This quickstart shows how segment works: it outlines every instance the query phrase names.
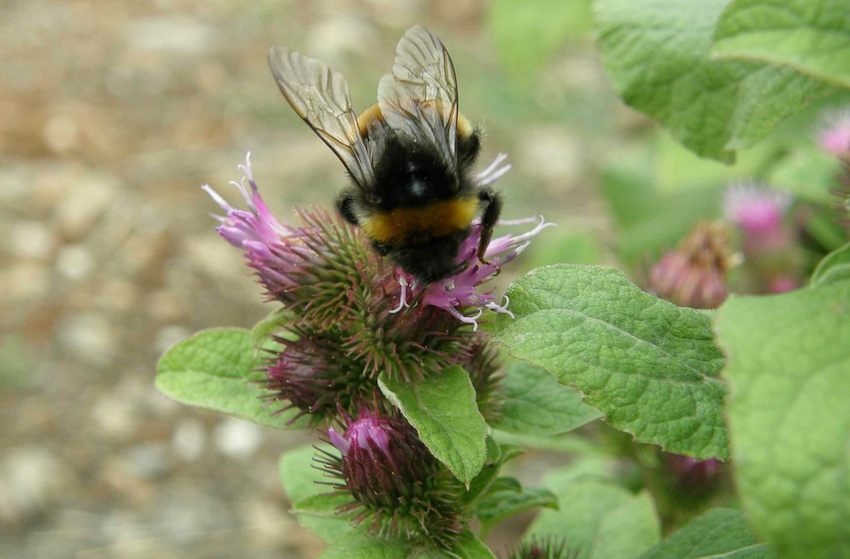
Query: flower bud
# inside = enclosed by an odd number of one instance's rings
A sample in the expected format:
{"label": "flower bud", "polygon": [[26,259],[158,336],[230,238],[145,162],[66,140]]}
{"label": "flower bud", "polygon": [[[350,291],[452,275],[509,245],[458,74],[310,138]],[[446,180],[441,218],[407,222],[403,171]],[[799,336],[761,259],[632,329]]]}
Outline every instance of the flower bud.
{"label": "flower bud", "polygon": [[458,506],[458,499],[463,490],[462,486],[428,451],[411,426],[400,417],[379,415],[364,408],[355,420],[349,420],[343,435],[332,428],[327,431],[331,444],[341,453],[340,458],[328,452],[320,461],[324,469],[340,481],[335,488],[351,493],[354,503],[344,507],[342,511],[355,511],[354,521],[358,524],[364,522],[375,533],[429,542],[446,547],[465,529]]}
{"label": "flower bud", "polygon": [[666,458],[667,467],[672,477],[674,484],[678,489],[694,494],[699,494],[710,490],[716,486],[722,476],[722,463],[717,459],[698,460],[691,457],[682,455],[668,454]]}
{"label": "flower bud", "polygon": [[715,223],[700,223],[679,245],[676,249],[666,253],[652,269],[650,275],[650,289],[660,297],[672,301],[678,305],[704,309],[715,308],[721,304],[728,294],[726,275],[731,263],[728,232],[722,225]]}

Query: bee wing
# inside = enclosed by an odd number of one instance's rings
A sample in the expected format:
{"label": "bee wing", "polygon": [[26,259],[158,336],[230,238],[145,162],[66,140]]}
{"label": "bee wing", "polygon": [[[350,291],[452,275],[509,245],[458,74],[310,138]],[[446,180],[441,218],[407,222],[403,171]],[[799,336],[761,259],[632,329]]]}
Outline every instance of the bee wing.
{"label": "bee wing", "polygon": [[345,78],[322,63],[287,49],[275,46],[270,49],[268,56],[269,67],[283,95],[295,111],[331,149],[343,163],[357,184],[364,190],[370,189],[374,183],[374,174],[368,151],[360,134],[356,115],[352,109],[349,87]]}
{"label": "bee wing", "polygon": [[419,141],[424,140],[432,143],[447,163],[453,166],[457,163],[456,149],[458,110],[456,75],[452,61],[445,47],[438,37],[423,26],[418,25],[409,29],[398,43],[392,75],[385,75],[380,81],[378,91],[378,103],[385,120],[393,130]]}

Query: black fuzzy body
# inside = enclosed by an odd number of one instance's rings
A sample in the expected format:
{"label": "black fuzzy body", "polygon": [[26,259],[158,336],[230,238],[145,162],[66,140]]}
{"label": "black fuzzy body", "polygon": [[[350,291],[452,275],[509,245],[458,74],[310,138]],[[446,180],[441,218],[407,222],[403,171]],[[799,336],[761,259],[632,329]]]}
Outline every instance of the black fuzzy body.
{"label": "black fuzzy body", "polygon": [[[359,225],[378,213],[388,213],[398,209],[425,209],[437,203],[449,203],[453,200],[478,197],[477,187],[471,177],[471,169],[480,150],[479,132],[473,131],[464,137],[459,134],[457,148],[458,160],[454,168],[446,163],[431,143],[398,136],[384,121],[374,120],[365,139],[372,159],[376,185],[367,192],[355,185],[345,190],[338,199],[337,206],[343,217],[352,224]],[[466,263],[456,263],[460,244],[470,232],[469,224],[447,232],[440,222],[387,244],[371,238],[374,248],[421,281],[428,283],[447,277],[464,268]]]}

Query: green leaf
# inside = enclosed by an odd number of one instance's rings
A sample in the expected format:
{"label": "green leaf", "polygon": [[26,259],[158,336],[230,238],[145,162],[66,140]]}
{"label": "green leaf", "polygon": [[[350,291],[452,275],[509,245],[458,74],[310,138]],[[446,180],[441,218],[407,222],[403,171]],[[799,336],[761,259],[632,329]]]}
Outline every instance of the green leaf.
{"label": "green leaf", "polygon": [[551,436],[531,435],[510,433],[494,429],[493,436],[499,443],[516,445],[522,448],[564,453],[585,454],[603,453],[602,449],[596,446],[586,438],[573,434]]}
{"label": "green leaf", "polygon": [[559,511],[544,510],[530,528],[530,534],[536,536],[555,536],[564,538],[567,547],[578,552],[576,559],[597,559],[632,558],[652,547],[659,539],[660,527],[649,495],[645,492],[634,496],[622,488],[611,484],[592,481],[579,481],[556,493],[561,506]]}
{"label": "green leaf", "polygon": [[515,319],[498,320],[494,328],[496,340],[505,345],[512,355],[546,369],[562,383],[576,387],[584,393],[586,402],[606,414],[607,422],[619,429],[634,434],[639,441],[661,445],[670,451],[703,458],[728,456],[727,432],[723,417],[724,385],[717,377],[723,361],[720,351],[715,347],[708,316],[692,309],[681,308],[641,291],[617,270],[583,266],[561,265],[536,269],[510,286],[508,291]]}
{"label": "green leaf", "polygon": [[712,509],[694,519],[681,529],[640,557],[642,559],[773,559],[777,556],[767,545],[757,543],[740,511],[725,509]]}
{"label": "green leaf", "polygon": [[507,518],[534,508],[542,507],[556,509],[558,508],[558,499],[552,492],[544,488],[522,488],[515,479],[516,485],[495,484],[494,490],[490,492],[479,502],[475,513],[482,523],[485,533],[493,525]]}
{"label": "green leaf", "polygon": [[378,380],[381,391],[393,403],[416,430],[420,438],[436,458],[445,464],[456,477],[467,485],[481,470],[485,462],[487,426],[476,405],[475,393],[467,373],[460,366],[453,366],[420,382],[410,383],[390,379],[382,375]]}
{"label": "green leaf", "polygon": [[260,369],[263,363],[262,359],[255,355],[248,330],[233,328],[222,328],[201,331],[171,347],[160,359],[157,365],[156,387],[163,394],[182,403],[223,412],[250,420],[262,425],[281,428],[287,426],[294,413],[279,413],[280,404],[269,404],[266,400],[270,392],[263,389],[260,383],[266,377]]}
{"label": "green leaf", "polygon": [[297,335],[285,330],[284,326],[292,320],[292,313],[287,309],[282,307],[276,309],[271,312],[251,329],[250,334],[250,341],[256,352],[269,344],[279,347],[280,344],[272,340],[272,336],[278,336],[289,341],[297,341]]}
{"label": "green leaf", "polygon": [[479,540],[470,532],[465,532],[459,539],[454,546],[452,550],[458,559],[496,559],[495,556],[484,543]]}
{"label": "green leaf", "polygon": [[[318,483],[322,481],[328,481],[326,475],[313,466],[313,458],[317,450],[311,445],[305,445],[286,452],[281,455],[279,462],[279,474],[288,499],[294,504],[305,503],[310,504],[312,498],[317,498],[328,491],[328,486]],[[298,511],[293,511],[301,525],[313,531],[326,542],[336,541],[342,535],[351,530],[351,525],[348,520],[341,518],[320,517],[313,514],[298,514]],[[326,444],[323,448],[329,449],[333,448]]]}
{"label": "green leaf", "polygon": [[547,371],[523,362],[514,362],[507,369],[506,376],[502,384],[504,402],[500,416],[492,427],[510,432],[537,435],[554,435],[569,431],[603,416],[599,411],[583,403],[581,395],[573,389],[558,383]]}
{"label": "green leaf", "polygon": [[813,146],[808,146],[794,150],[774,167],[768,178],[768,183],[777,189],[788,192],[801,199],[818,204],[831,204],[834,200],[834,196],[831,192],[838,186],[837,176],[839,168],[835,157]]}
{"label": "green leaf", "polygon": [[678,0],[595,0],[594,5],[595,27],[605,67],[617,91],[627,104],[645,113],[665,126],[677,140],[699,155],[729,162],[734,161],[734,151],[750,146],[767,134],[782,120],[801,109],[811,100],[829,92],[829,86],[786,68],[782,69],[751,62],[710,60],[709,53],[714,26],[728,0],[703,0],[697,3]]}
{"label": "green leaf", "polygon": [[486,441],[487,449],[487,454],[484,466],[479,473],[470,483],[468,489],[461,499],[463,505],[469,507],[473,506],[480,498],[488,492],[495,481],[497,480],[499,471],[503,463],[511,459],[516,456],[511,447],[507,447],[505,453],[502,448],[492,437],[488,437]]}
{"label": "green leaf", "polygon": [[410,543],[398,539],[374,537],[367,534],[362,530],[354,530],[329,542],[329,545],[319,559],[406,559],[411,549]]}
{"label": "green leaf", "polygon": [[829,283],[844,280],[850,278],[850,243],[849,243],[830,253],[821,260],[815,269],[810,279],[810,285],[815,285]]}
{"label": "green leaf", "polygon": [[340,490],[334,491],[328,491],[328,487],[325,487],[325,493],[311,495],[294,502],[291,511],[295,514],[307,514],[313,516],[342,518],[339,513],[339,507],[352,503],[353,499],[351,495],[346,492]]}
{"label": "green leaf", "polygon": [[713,54],[724,59],[760,60],[789,67],[823,81],[850,89],[850,19],[846,0],[734,0],[725,9],[715,29]]}
{"label": "green leaf", "polygon": [[450,552],[434,549],[415,549],[408,558],[412,559],[497,559],[486,545],[475,537],[473,534],[467,531],[462,534]]}
{"label": "green leaf", "polygon": [[848,468],[848,442],[850,438],[850,374],[850,281],[823,284],[780,295],[765,297],[732,297],[717,311],[716,334],[729,359],[724,374],[730,385],[728,408],[736,480],[742,502],[755,531],[774,547],[781,557],[807,559],[850,557],[850,474]]}

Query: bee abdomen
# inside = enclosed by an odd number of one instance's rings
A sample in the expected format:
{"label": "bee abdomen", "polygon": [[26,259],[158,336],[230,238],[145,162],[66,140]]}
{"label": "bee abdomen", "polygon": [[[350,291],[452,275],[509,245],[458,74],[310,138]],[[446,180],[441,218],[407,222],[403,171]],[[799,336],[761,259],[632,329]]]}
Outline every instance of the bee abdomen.
{"label": "bee abdomen", "polygon": [[429,239],[446,236],[468,228],[478,209],[478,199],[474,197],[459,197],[453,199],[437,201],[420,207],[400,207],[385,211],[374,211],[361,221],[362,230],[373,241],[387,245],[395,245],[412,242],[423,242]]}

